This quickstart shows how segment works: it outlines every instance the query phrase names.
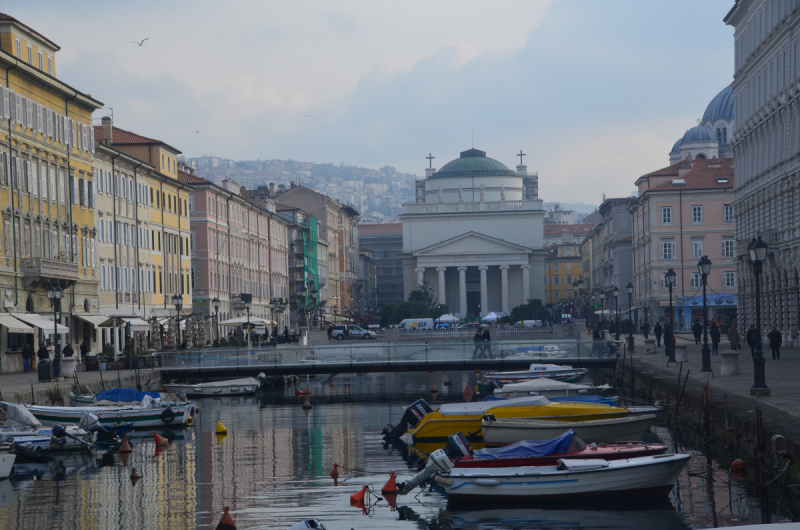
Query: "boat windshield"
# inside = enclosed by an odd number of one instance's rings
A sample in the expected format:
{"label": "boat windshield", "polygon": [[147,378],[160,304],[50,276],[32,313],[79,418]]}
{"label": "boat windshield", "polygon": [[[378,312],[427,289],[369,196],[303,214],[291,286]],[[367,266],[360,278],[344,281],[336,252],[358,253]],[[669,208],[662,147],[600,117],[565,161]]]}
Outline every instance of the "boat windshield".
{"label": "boat windshield", "polygon": [[577,452],[582,451],[586,449],[587,445],[577,434],[573,434],[571,438],[566,452]]}

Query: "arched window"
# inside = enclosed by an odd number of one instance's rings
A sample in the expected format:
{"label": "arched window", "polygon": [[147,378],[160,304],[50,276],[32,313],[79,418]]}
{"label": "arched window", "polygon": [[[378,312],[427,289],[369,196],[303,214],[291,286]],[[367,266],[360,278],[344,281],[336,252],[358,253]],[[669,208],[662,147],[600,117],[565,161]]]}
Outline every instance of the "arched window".
{"label": "arched window", "polygon": [[723,144],[727,144],[727,128],[723,128],[722,131],[722,142]]}
{"label": "arched window", "polygon": [[717,136],[717,140],[720,144],[721,143],[723,142],[722,137],[722,132],[720,128],[717,128],[716,131]]}
{"label": "arched window", "polygon": [[701,160],[701,159],[705,159],[707,158],[705,154],[701,153],[696,156],[696,159]]}

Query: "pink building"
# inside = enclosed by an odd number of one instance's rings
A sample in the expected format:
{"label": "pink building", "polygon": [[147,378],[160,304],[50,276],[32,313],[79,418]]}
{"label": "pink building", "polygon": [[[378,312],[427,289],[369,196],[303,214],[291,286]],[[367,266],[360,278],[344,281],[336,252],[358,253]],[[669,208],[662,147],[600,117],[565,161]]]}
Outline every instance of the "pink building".
{"label": "pink building", "polygon": [[664,315],[669,303],[669,293],[664,276],[671,267],[677,274],[676,286],[672,289],[677,329],[688,329],[694,319],[702,318],[702,283],[697,264],[705,254],[713,264],[707,283],[707,301],[709,308],[709,319],[716,318],[726,323],[736,317],[737,310],[736,287],[736,258],[733,203],[734,199],[734,163],[732,158],[685,160],[637,178],[638,199],[630,209],[633,220],[633,272],[635,319],[640,324],[647,319],[652,327],[657,322],[664,323]]}
{"label": "pink building", "polygon": [[241,196],[238,184],[232,180],[226,180],[219,186],[192,173],[192,168],[183,166],[179,172],[179,180],[194,187],[189,202],[192,251],[193,294],[195,311],[205,316],[214,316],[215,312],[212,303],[215,298],[220,300],[219,316],[221,320],[247,315],[239,294],[252,294],[250,315],[276,321],[279,331],[289,324],[289,306],[288,223],[276,214],[274,202],[267,200],[247,200]]}

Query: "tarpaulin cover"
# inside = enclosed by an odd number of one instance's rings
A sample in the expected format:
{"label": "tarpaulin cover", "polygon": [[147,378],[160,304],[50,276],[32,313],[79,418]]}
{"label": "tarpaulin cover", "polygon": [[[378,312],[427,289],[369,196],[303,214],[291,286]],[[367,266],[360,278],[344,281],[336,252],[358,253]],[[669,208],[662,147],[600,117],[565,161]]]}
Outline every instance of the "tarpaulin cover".
{"label": "tarpaulin cover", "polygon": [[132,388],[117,388],[114,389],[103,391],[96,394],[97,401],[106,400],[119,403],[141,402],[145,395],[147,395],[156,399],[160,398],[159,392],[140,392]]}
{"label": "tarpaulin cover", "polygon": [[42,425],[40,422],[27,408],[22,405],[16,404],[7,404],[6,413],[7,418],[5,425],[19,429],[32,428],[39,429]]}
{"label": "tarpaulin cover", "polygon": [[[552,397],[547,399],[551,402],[561,402],[586,403],[611,406],[618,408],[619,404],[611,399],[603,396],[595,395],[577,395],[575,396]],[[495,397],[493,394],[486,397],[485,401],[504,401],[509,398]]]}
{"label": "tarpaulin cover", "polygon": [[566,431],[560,436],[550,440],[542,441],[521,441],[504,447],[475,450],[472,455],[474,459],[488,459],[509,458],[532,457],[540,457],[560,453],[567,452],[573,435],[575,435],[575,431],[570,429]]}

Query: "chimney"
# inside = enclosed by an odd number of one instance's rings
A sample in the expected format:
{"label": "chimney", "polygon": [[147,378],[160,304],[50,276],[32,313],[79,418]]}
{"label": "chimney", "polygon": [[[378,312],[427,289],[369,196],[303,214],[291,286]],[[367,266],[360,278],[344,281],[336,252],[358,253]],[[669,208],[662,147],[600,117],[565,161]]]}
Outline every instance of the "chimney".
{"label": "chimney", "polygon": [[109,144],[113,144],[113,129],[112,118],[109,116],[103,116],[102,119],[102,143]]}
{"label": "chimney", "polygon": [[275,184],[274,182],[269,184],[269,197],[274,198],[275,198]]}

